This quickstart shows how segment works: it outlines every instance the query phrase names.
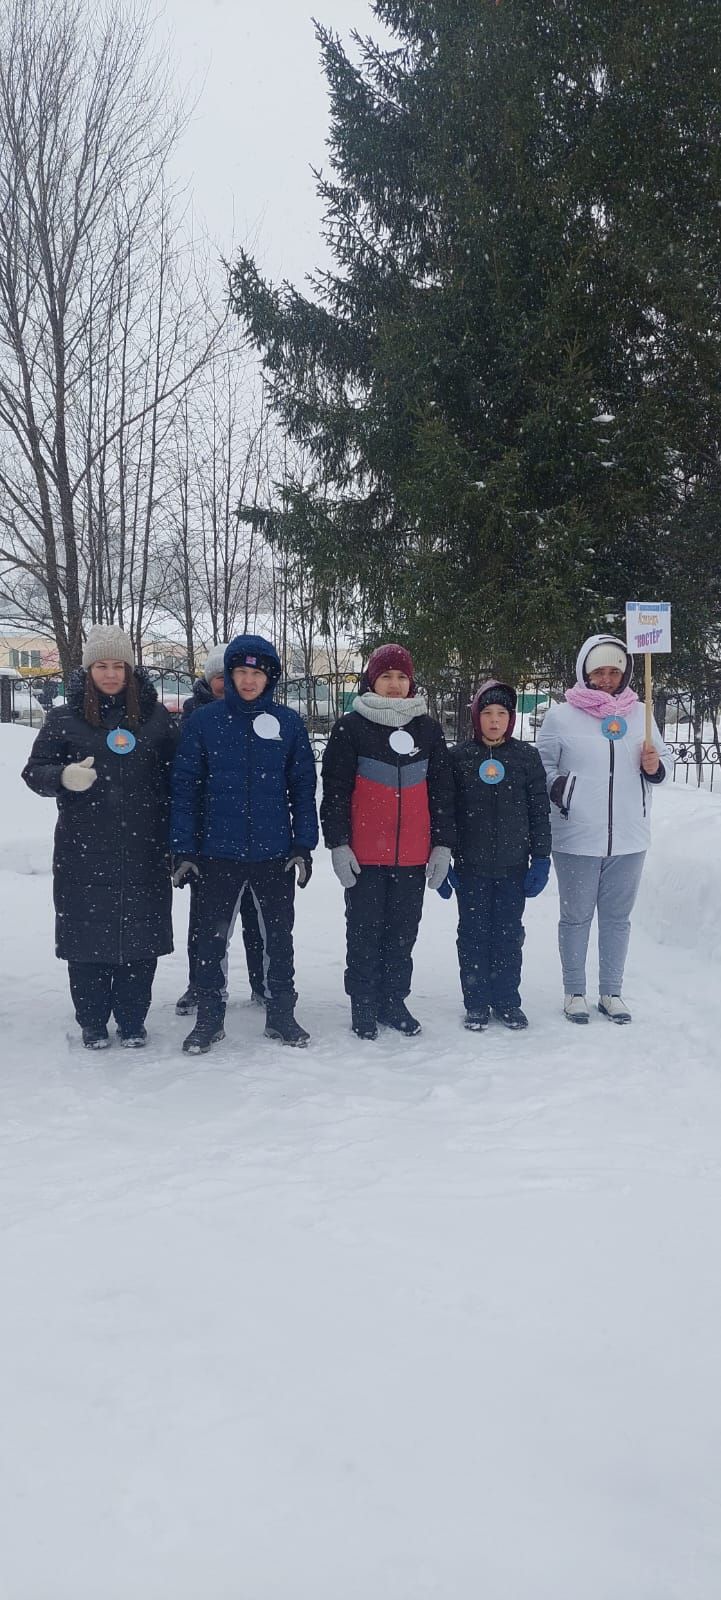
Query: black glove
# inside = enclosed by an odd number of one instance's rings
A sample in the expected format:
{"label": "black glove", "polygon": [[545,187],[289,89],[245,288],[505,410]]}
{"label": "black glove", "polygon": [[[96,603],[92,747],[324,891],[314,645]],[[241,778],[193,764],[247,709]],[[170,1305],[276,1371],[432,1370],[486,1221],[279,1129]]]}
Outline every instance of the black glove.
{"label": "black glove", "polygon": [[306,887],[311,877],[313,868],[312,857],[310,850],[301,848],[295,848],[286,860],[285,872],[297,869],[297,877],[298,885],[301,889]]}
{"label": "black glove", "polygon": [[199,875],[199,866],[197,861],[194,857],[181,854],[171,857],[171,863],[172,883],[174,887],[185,887],[193,876],[197,879]]}

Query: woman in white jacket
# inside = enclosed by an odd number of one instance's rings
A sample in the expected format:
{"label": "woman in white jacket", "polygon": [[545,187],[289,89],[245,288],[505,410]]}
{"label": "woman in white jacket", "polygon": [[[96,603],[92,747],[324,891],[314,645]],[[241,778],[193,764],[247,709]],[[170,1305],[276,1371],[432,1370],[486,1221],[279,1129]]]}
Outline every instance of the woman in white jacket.
{"label": "woman in white jacket", "polygon": [[537,740],[552,803],[553,856],[560,892],[559,944],[564,982],[564,1013],[571,1022],[588,1023],[585,966],[591,924],[595,912],[598,919],[599,959],[599,1010],[616,1023],[632,1020],[621,991],[630,934],[630,916],[637,894],[650,837],[651,788],[665,779],[669,754],[654,723],[652,744],[645,744],[644,708],[630,686],[634,662],[621,640],[609,635],[596,635],[586,640],[577,657],[577,683],[566,692],[565,703],[549,708]]}

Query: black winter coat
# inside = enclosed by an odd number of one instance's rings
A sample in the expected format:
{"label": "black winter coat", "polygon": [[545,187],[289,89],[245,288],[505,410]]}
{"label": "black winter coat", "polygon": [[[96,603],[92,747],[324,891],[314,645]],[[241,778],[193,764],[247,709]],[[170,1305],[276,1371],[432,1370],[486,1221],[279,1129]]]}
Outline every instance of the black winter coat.
{"label": "black winter coat", "polygon": [[[458,867],[489,877],[500,878],[527,868],[530,856],[549,857],[551,853],[550,808],[543,765],[534,745],[511,738],[493,748],[472,738],[451,750],[451,760],[456,792],[457,845],[454,860]],[[498,783],[485,783],[479,775],[481,763],[496,757],[505,770],[505,777]]]}
{"label": "black winter coat", "polygon": [[213,703],[214,698],[211,688],[203,677],[194,682],[191,696],[183,702],[182,711],[182,722],[186,721],[195,711]]}
{"label": "black winter coat", "polygon": [[[135,731],[136,745],[129,754],[117,755],[107,745],[109,731],[125,726],[124,695],[101,701],[103,723],[94,729],[82,716],[86,672],[77,672],[71,680],[66,705],[51,710],[34,744],[22,777],[37,794],[55,797],[59,811],[53,858],[57,956],[68,961],[119,965],[162,955],[172,950],[171,885],[169,870],[169,775],[178,734],[168,711],[158,703],[156,691],[142,669],[135,669],[140,701],[141,724]],[[88,791],[77,793],[66,791],[60,784],[63,767],[93,755],[97,781]]]}

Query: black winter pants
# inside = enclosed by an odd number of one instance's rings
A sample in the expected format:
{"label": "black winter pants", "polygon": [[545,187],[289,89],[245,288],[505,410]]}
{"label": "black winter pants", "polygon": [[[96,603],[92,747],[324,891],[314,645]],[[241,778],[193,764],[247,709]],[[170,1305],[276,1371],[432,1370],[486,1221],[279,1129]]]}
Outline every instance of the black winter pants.
{"label": "black winter pants", "polygon": [[457,945],[464,1002],[467,1010],[476,1010],[486,1006],[511,1007],[520,1005],[520,984],[524,930],[522,920],[525,903],[523,887],[525,869],[497,879],[457,869],[458,883],[457,895],[459,916]]}
{"label": "black winter pants", "polygon": [[132,1035],[138,1033],[143,1026],[150,1006],[153,979],[158,961],[154,958],[120,965],[107,965],[91,962],[69,962],[68,966],[70,987],[77,1021],[80,1027],[101,1030],[106,1027],[112,1013],[122,1034]]}
{"label": "black winter pants", "polygon": [[225,983],[224,960],[231,923],[239,897],[249,895],[254,902],[261,940],[264,947],[263,983],[259,984],[269,998],[295,998],[293,937],[295,877],[294,870],[286,871],[284,858],[252,863],[216,858],[203,858],[200,863],[198,890],[198,934],[196,980],[198,991],[221,997]]}
{"label": "black winter pants", "polygon": [[[259,994],[264,994],[264,947],[255,902],[250,892],[247,888],[240,898],[239,910],[249,978],[251,989]],[[199,884],[194,874],[190,877],[190,907],[188,931],[188,961],[189,985],[197,985],[197,969],[199,926]],[[230,921],[228,939],[232,939],[234,916]]]}
{"label": "black winter pants", "polygon": [[419,929],[425,885],[425,867],[385,867],[363,866],[353,889],[346,891],[347,959],[345,990],[350,997],[382,1005],[384,1001],[395,998],[403,999],[410,994],[412,975],[412,953]]}

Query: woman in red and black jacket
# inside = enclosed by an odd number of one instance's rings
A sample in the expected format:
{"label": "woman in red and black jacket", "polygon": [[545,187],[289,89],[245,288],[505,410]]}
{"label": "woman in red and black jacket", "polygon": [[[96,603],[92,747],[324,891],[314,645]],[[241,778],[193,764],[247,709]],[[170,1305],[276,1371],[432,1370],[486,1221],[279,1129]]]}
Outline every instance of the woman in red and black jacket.
{"label": "woman in red and black jacket", "polygon": [[326,846],[331,849],[334,869],[346,892],[347,950],[345,989],[351,1000],[353,1031],[362,1038],[376,1038],[378,1022],[406,1034],[418,1034],[420,1025],[404,1004],[411,987],[413,948],[417,937],[425,885],[435,889],[445,880],[455,839],[454,790],[449,757],[440,725],[427,714],[424,699],[416,694],[412,658],[402,646],[390,643],[372,653],[352,709],[335,724],[323,760],[323,795],[321,819]]}

